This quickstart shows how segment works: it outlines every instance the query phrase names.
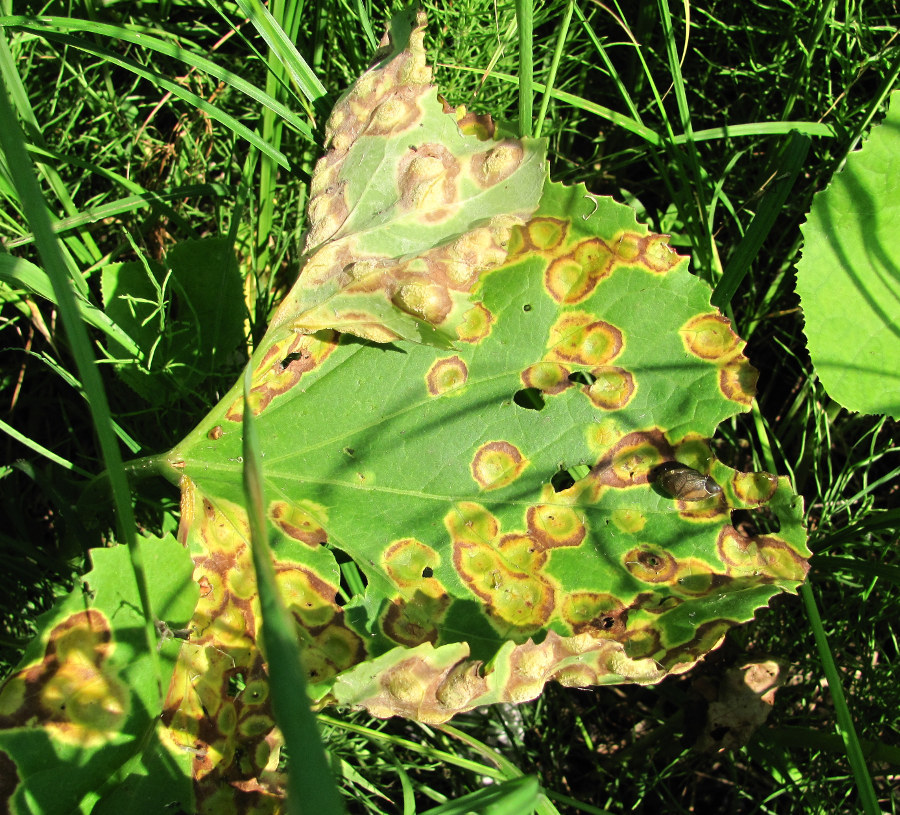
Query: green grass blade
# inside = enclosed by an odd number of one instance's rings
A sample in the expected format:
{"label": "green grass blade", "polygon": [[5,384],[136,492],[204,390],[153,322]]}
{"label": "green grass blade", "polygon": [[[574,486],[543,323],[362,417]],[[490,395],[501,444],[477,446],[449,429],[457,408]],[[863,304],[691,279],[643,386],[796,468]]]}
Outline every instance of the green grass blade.
{"label": "green grass blade", "polygon": [[574,10],[574,0],[569,0],[561,22],[558,27],[556,43],[542,97],[535,128],[535,136],[540,137],[558,70],[565,46],[570,25]]}
{"label": "green grass blade", "polygon": [[795,132],[790,135],[774,171],[775,181],[764,196],[744,236],[727,264],[711,298],[712,304],[720,308],[728,306],[780,214],[785,203],[805,162],[811,141],[809,137]]}
{"label": "green grass blade", "polygon": [[252,411],[248,398],[251,385],[251,367],[247,366],[244,378],[243,445],[244,471],[244,487],[251,534],[251,547],[260,600],[262,641],[268,665],[270,687],[276,719],[284,737],[289,760],[289,810],[292,815],[339,815],[345,810],[331,776],[331,772],[309,703],[305,673],[301,665],[299,647],[293,620],[282,603],[278,590],[266,531],[267,527],[263,493],[263,480],[258,440]]}
{"label": "green grass blade", "polygon": [[92,474],[86,471],[54,453],[38,443],[30,439],[10,425],[0,419],[0,430],[30,449],[36,453],[46,458],[56,464],[85,478],[91,478]]}
{"label": "green grass blade", "polygon": [[533,8],[531,0],[516,0],[515,6],[518,29],[519,73],[519,136],[524,137],[530,137],[532,133],[533,111],[533,96],[534,92],[533,77]]}
{"label": "green grass blade", "polygon": [[467,815],[473,811],[487,815],[529,815],[535,811],[540,797],[540,786],[536,777],[528,776],[509,780],[469,794],[426,811],[423,815]]}
{"label": "green grass blade", "polygon": [[52,30],[82,32],[133,44],[183,62],[190,67],[224,83],[235,90],[248,96],[295,128],[302,137],[312,142],[314,138],[310,126],[287,106],[272,95],[261,90],[256,86],[220,65],[177,44],[163,40],[146,33],[142,28],[109,25],[88,20],[55,16],[41,17],[12,16],[0,18],[0,26],[13,27],[40,35]]}
{"label": "green grass blade", "polygon": [[837,730],[843,741],[845,750],[853,773],[860,799],[861,810],[868,815],[880,815],[881,811],[871,780],[862,750],[844,694],[839,673],[830,649],[811,585],[807,582],[801,585],[800,590],[810,623],[834,705],[837,722]]}
{"label": "green grass blade", "polygon": [[0,95],[0,121],[6,123],[0,129],[0,145],[6,158],[11,178],[18,192],[23,209],[35,235],[35,241],[43,263],[51,281],[61,317],[90,408],[104,463],[109,476],[118,523],[120,539],[126,542],[139,591],[144,619],[144,631],[159,692],[160,705],[163,700],[160,663],[156,648],[155,619],[152,609],[143,561],[137,542],[135,522],[128,483],[124,472],[121,454],[114,434],[109,406],[87,333],[79,313],[68,272],[55,236],[43,197],[26,150],[23,136],[17,124],[4,88]]}
{"label": "green grass blade", "polygon": [[326,90],[284,31],[272,15],[259,0],[236,0],[237,4],[270,48],[276,53],[296,84],[298,89],[309,102],[315,103],[327,94]]}

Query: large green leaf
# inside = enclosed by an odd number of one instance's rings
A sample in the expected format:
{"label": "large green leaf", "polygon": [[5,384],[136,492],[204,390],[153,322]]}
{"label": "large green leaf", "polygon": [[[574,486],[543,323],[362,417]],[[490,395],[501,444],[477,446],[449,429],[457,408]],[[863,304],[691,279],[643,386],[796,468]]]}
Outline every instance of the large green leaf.
{"label": "large green leaf", "polygon": [[873,129],[862,149],[848,156],[845,167],[835,175],[827,189],[817,194],[803,230],[804,240],[803,256],[797,267],[797,288],[803,307],[809,349],[816,372],[831,397],[848,409],[868,413],[885,413],[900,420],[900,247],[897,242],[897,226],[900,216],[900,91],[891,93],[891,107],[884,121]]}
{"label": "large green leaf", "polygon": [[[115,794],[127,796],[130,789],[142,791],[126,809],[98,809],[94,811],[158,812],[172,801],[188,807],[192,789],[185,782],[190,754],[176,755],[163,748],[159,740],[166,734],[160,724],[162,705],[150,656],[147,652],[139,595],[126,546],[92,550],[93,568],[74,591],[40,620],[40,636],[30,645],[19,668],[0,689],[0,801],[10,813],[66,814],[91,810],[111,781],[121,789]],[[160,620],[159,629],[169,634],[187,625],[196,605],[199,590],[191,578],[191,561],[183,547],[170,536],[163,539],[145,539],[142,544],[151,602]],[[160,642],[164,682],[168,684],[181,648],[171,636]]]}
{"label": "large green leaf", "polygon": [[[776,593],[795,589],[808,569],[800,500],[783,477],[734,471],[714,458],[707,441],[721,421],[750,408],[756,375],[727,319],[709,305],[710,290],[660,236],[637,224],[632,210],[579,188],[546,185],[535,213],[544,170],[538,143],[494,142],[463,134],[441,108],[423,62],[421,17],[414,28],[395,19],[392,44],[335,109],[330,126],[330,147],[314,177],[308,263],[252,358],[252,409],[258,423],[267,509],[278,583],[294,619],[317,702],[362,706],[379,716],[400,715],[435,723],[484,703],[532,699],[550,679],[570,685],[657,681],[691,666]],[[241,806],[260,807],[275,788],[279,740],[268,710],[265,660],[259,649],[259,614],[241,486],[242,400],[238,385],[165,460],[183,486],[181,538],[191,545],[201,597],[193,625],[198,634],[175,673],[166,716],[174,743],[201,749],[194,760],[197,800],[218,807],[224,782],[247,792]],[[676,461],[693,469],[708,498],[662,489],[655,473]],[[768,505],[777,531],[754,535],[732,523],[732,511]],[[483,135],[490,122],[463,119]]]}

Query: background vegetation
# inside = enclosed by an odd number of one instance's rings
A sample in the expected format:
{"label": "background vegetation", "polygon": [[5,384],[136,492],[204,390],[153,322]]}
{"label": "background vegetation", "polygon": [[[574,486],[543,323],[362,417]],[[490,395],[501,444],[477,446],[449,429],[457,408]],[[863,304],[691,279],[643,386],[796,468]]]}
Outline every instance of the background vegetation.
{"label": "background vegetation", "polygon": [[[717,455],[731,466],[788,473],[806,501],[812,549],[811,585],[882,810],[895,811],[900,803],[896,615],[900,569],[897,542],[900,459],[894,422],[847,413],[819,387],[807,354],[792,272],[801,247],[799,227],[813,199],[875,120],[900,69],[895,2],[711,2],[669,7],[659,4],[545,3],[533,12],[534,80],[554,87],[544,106],[538,85],[533,126],[551,141],[551,176],[631,203],[650,227],[693,256],[693,270],[717,288],[717,302],[734,320],[761,378],[754,412],[720,427]],[[263,335],[269,313],[298,273],[308,177],[321,149],[326,99],[309,104],[248,20],[243,3],[7,3],[0,68],[39,171],[48,208],[63,224],[64,251],[94,304],[103,304],[99,268],[113,260],[159,260],[177,240],[215,235],[232,239],[243,279],[248,344]],[[649,688],[627,686],[575,692],[554,686],[533,704],[468,713],[443,730],[331,711],[320,719],[352,812],[413,812],[504,777],[536,773],[561,812],[857,812],[860,804],[808,616],[799,597],[781,597],[690,674]],[[0,393],[3,427],[0,479],[0,677],[13,668],[38,616],[84,567],[86,550],[114,539],[112,507],[86,487],[101,468],[91,418],[53,302],[8,279],[0,288]],[[461,0],[426,6],[437,83],[448,100],[513,124],[519,115],[518,48],[512,3]],[[140,366],[117,351],[101,368],[117,431],[128,458],[160,452],[183,437],[236,378],[244,361],[238,357],[203,373],[202,382],[185,391],[177,357],[144,360],[167,397],[159,403],[131,388],[115,369]],[[270,8],[333,101],[366,66],[389,12],[361,1],[273,2]],[[725,752],[697,747],[708,696],[727,669],[757,656],[775,656],[787,667],[773,713],[747,744]],[[5,252],[41,263],[5,166],[0,174],[0,234]],[[134,496],[139,529],[160,533],[177,527],[177,496],[162,482],[140,482]],[[164,285],[155,295],[154,324],[176,342],[187,320]],[[281,101],[294,115],[291,123],[249,96],[235,77]],[[12,13],[61,16],[78,22],[37,27]],[[248,133],[276,148],[283,162],[252,145]],[[157,38],[166,48],[151,48],[137,34]],[[110,345],[95,331],[98,357]]]}

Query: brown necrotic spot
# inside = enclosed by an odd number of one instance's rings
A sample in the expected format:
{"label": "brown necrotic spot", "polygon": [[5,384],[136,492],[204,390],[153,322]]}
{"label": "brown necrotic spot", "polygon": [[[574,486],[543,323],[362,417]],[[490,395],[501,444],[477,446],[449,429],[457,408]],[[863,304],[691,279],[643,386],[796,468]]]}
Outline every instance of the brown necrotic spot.
{"label": "brown necrotic spot", "polygon": [[529,462],[514,445],[506,441],[493,441],[481,445],[476,452],[471,463],[471,473],[473,478],[483,490],[490,490],[502,488],[511,485],[521,474]]}
{"label": "brown necrotic spot", "polygon": [[594,380],[590,385],[583,388],[593,405],[603,410],[618,410],[625,407],[632,399],[636,390],[634,377],[629,371],[621,367],[614,366],[601,369],[595,369],[592,373]]}
{"label": "brown necrotic spot", "polygon": [[594,367],[605,365],[617,357],[623,350],[623,335],[619,329],[607,322],[594,319],[593,315],[584,312],[574,311],[563,314],[550,329],[548,336],[548,359],[559,362]]}
{"label": "brown necrotic spot", "polygon": [[569,227],[568,223],[559,219],[550,217],[535,217],[529,221],[523,231],[526,245],[534,251],[550,251],[562,245],[566,238]]}
{"label": "brown necrotic spot", "polygon": [[568,371],[560,364],[553,362],[540,362],[525,369],[521,375],[522,382],[529,388],[534,388],[548,395],[555,395],[562,392],[571,384],[568,377]]}
{"label": "brown necrotic spot", "polygon": [[638,580],[649,583],[668,583],[674,580],[678,567],[675,558],[670,554],[659,547],[648,544],[631,549],[623,558],[623,566]]}
{"label": "brown necrotic spot", "polygon": [[399,308],[417,318],[436,326],[443,322],[453,307],[453,302],[446,286],[438,283],[431,283],[425,280],[404,283],[393,297],[392,302]]}
{"label": "brown necrotic spot", "polygon": [[434,596],[417,590],[410,600],[396,600],[389,604],[381,620],[382,631],[394,642],[411,647],[427,642],[437,643],[439,635],[439,626],[450,604],[450,597],[446,594]]}
{"label": "brown necrotic spot", "polygon": [[758,372],[745,357],[741,356],[721,367],[719,371],[719,385],[720,389],[727,399],[746,406],[751,404],[755,394],[758,377]]}
{"label": "brown necrotic spot", "polygon": [[565,506],[543,505],[530,506],[526,513],[529,535],[544,549],[559,547],[579,546],[586,536],[586,530],[581,517],[574,508]]}
{"label": "brown necrotic spot", "polygon": [[493,186],[503,181],[514,173],[521,163],[524,156],[524,148],[518,141],[510,139],[498,143],[490,149],[475,155],[471,158],[471,177],[480,186],[484,188]]}
{"label": "brown necrotic spot", "polygon": [[732,330],[730,321],[721,314],[706,313],[691,318],[680,330],[684,345],[691,354],[707,361],[716,362],[724,362],[738,352],[742,344],[741,340]]}
{"label": "brown necrotic spot", "polygon": [[398,165],[397,183],[400,194],[400,206],[405,211],[416,211],[427,221],[433,222],[442,220],[453,212],[452,204],[458,197],[457,182],[460,170],[458,160],[445,146],[435,143],[428,143],[404,154]]}
{"label": "brown necrotic spot", "polygon": [[627,623],[627,610],[619,600],[610,594],[594,592],[576,592],[567,595],[562,605],[561,615],[575,634],[587,632],[596,637],[602,638],[617,639],[624,634]]}
{"label": "brown necrotic spot", "polygon": [[426,375],[426,385],[428,392],[431,396],[439,396],[463,386],[467,382],[468,369],[464,361],[458,355],[438,360],[433,363]]}
{"label": "brown necrotic spot", "polygon": [[611,273],[615,259],[609,248],[600,239],[591,239],[578,244],[567,253],[556,258],[549,263],[544,276],[545,289],[558,304],[574,304],[582,301],[593,293],[598,283]]}
{"label": "brown necrotic spot", "polygon": [[217,440],[221,438],[223,434],[223,429],[221,425],[215,425],[207,434],[207,438],[211,440]]}
{"label": "brown necrotic spot", "polygon": [[479,303],[466,312],[461,323],[457,327],[456,332],[460,341],[475,344],[479,343],[489,336],[494,318],[492,314],[484,305]]}
{"label": "brown necrotic spot", "polygon": [[309,502],[301,502],[294,505],[284,501],[272,501],[269,507],[269,517],[276,526],[289,537],[314,548],[326,542],[328,537],[326,532],[318,519],[325,509]]}
{"label": "brown necrotic spot", "polygon": [[404,88],[390,96],[378,105],[373,111],[364,132],[369,136],[395,136],[409,129],[419,120],[421,113],[414,100],[410,98],[403,98]]}

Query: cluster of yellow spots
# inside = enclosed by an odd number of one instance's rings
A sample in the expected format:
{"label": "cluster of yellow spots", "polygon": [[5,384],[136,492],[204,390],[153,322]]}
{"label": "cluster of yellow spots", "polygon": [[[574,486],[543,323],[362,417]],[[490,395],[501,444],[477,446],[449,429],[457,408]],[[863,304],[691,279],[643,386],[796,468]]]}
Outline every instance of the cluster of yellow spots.
{"label": "cluster of yellow spots", "polygon": [[[249,400],[254,415],[259,415],[276,397],[285,393],[297,384],[304,375],[323,363],[337,347],[337,334],[332,331],[322,331],[315,334],[293,334],[271,346],[260,361],[253,374]],[[230,406],[225,415],[228,420],[239,423],[243,417],[243,398],[240,397]]]}
{"label": "cluster of yellow spots", "polygon": [[690,354],[717,367],[719,374],[719,387],[726,398],[748,407],[751,403],[755,392],[758,373],[743,354],[745,344],[732,330],[730,320],[717,312],[697,315],[682,326],[680,332],[684,346]]}
{"label": "cluster of yellow spots", "polygon": [[97,747],[118,735],[131,707],[129,689],[108,661],[114,650],[109,622],[104,614],[94,608],[72,614],[52,629],[42,661],[21,670],[7,680],[0,695],[0,729],[26,727],[35,722],[42,722],[56,742],[88,748]]}
{"label": "cluster of yellow spots", "polygon": [[490,616],[505,633],[532,631],[547,623],[554,613],[558,588],[556,582],[543,571],[550,553],[554,548],[579,546],[585,538],[586,528],[574,507],[542,504],[529,507],[525,514],[526,530],[501,534],[498,519],[482,505],[463,501],[444,517],[444,523],[451,537],[454,567],[466,586],[484,602]]}
{"label": "cluster of yellow spots", "polygon": [[471,475],[480,488],[485,491],[506,487],[513,483],[522,473],[529,463],[516,446],[506,441],[492,441],[483,444],[475,451],[470,467]]}
{"label": "cluster of yellow spots", "polygon": [[633,397],[636,389],[635,379],[631,373],[622,367],[610,365],[624,350],[624,341],[622,331],[606,321],[598,320],[591,314],[580,311],[571,311],[563,313],[549,329],[546,352],[543,360],[525,369],[520,376],[526,387],[536,388],[546,395],[557,395],[571,385],[570,375],[574,372],[588,372],[591,382],[582,386],[582,391],[596,408],[607,411],[619,410],[627,405]]}

